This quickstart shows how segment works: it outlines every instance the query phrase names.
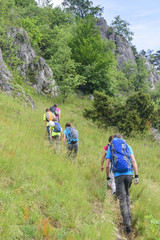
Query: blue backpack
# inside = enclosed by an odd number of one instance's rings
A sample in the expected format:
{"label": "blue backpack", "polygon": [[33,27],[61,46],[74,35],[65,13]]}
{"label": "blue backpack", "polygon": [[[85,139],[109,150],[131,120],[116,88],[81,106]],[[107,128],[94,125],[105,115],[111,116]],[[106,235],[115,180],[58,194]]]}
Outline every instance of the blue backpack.
{"label": "blue backpack", "polygon": [[61,132],[61,128],[60,124],[55,122],[55,124],[53,132]]}
{"label": "blue backpack", "polygon": [[113,172],[119,172],[121,173],[129,171],[127,170],[132,170],[132,164],[130,154],[129,148],[125,141],[125,140],[118,138],[114,138],[112,141],[110,149],[111,150],[112,158],[111,157],[112,162],[112,166]]}
{"label": "blue backpack", "polygon": [[71,127],[67,127],[67,133],[66,138],[67,136],[67,142],[70,143],[74,143],[78,142],[78,138],[79,136],[78,132],[75,128]]}

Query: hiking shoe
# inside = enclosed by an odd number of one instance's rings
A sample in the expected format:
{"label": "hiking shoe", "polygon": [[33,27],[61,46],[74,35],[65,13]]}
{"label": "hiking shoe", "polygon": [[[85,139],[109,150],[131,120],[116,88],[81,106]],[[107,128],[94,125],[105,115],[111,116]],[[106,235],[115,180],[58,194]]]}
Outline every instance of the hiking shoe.
{"label": "hiking shoe", "polygon": [[132,227],[128,226],[126,228],[126,232],[128,235],[131,231],[131,228]]}

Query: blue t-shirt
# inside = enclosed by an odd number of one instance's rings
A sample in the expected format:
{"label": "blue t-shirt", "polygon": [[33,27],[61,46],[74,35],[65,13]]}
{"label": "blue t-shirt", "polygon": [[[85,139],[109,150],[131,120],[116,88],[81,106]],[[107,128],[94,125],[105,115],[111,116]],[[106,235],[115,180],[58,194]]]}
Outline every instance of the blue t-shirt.
{"label": "blue t-shirt", "polygon": [[[116,177],[122,175],[133,175],[133,171],[131,170],[126,171],[128,172],[119,173],[121,172],[116,172],[114,173],[114,177]],[[106,159],[110,159],[111,161],[112,154],[109,146],[108,149],[106,156]],[[133,154],[132,148],[128,145],[129,149],[130,156],[132,154]]]}
{"label": "blue t-shirt", "polygon": [[68,144],[72,142],[69,140],[69,138],[70,140],[69,135],[70,130],[67,128],[63,131],[63,135],[66,135],[67,143]]}

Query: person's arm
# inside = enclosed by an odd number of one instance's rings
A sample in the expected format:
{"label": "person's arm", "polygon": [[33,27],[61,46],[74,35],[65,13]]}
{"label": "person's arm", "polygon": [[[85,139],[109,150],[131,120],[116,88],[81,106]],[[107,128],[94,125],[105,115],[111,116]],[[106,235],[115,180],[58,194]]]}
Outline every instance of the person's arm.
{"label": "person's arm", "polygon": [[58,117],[60,120],[61,111],[59,108]]}
{"label": "person's arm", "polygon": [[134,182],[134,184],[138,184],[139,183],[138,172],[138,167],[135,159],[133,154],[129,155],[131,156],[132,163],[135,175]]}
{"label": "person's arm", "polygon": [[135,175],[138,175],[138,169],[136,161],[133,154],[130,155],[131,157],[132,162]]}
{"label": "person's arm", "polygon": [[101,160],[101,169],[102,173],[104,169],[103,164],[104,166],[104,162],[106,155],[106,151],[107,150],[103,149],[103,152]]}
{"label": "person's arm", "polygon": [[109,167],[110,159],[109,158],[105,159],[107,160],[106,165],[106,170],[107,178],[109,178]]}

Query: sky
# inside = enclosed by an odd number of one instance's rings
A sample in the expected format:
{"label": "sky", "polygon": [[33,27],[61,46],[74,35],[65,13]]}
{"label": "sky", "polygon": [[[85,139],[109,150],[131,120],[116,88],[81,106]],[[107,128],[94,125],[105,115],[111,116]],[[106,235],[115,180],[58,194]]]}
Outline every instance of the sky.
{"label": "sky", "polygon": [[[114,21],[114,18],[119,15],[121,19],[126,21],[130,24],[129,28],[134,34],[132,44],[136,46],[137,50],[140,51],[143,49],[146,51],[149,49],[155,51],[153,52],[160,50],[160,0],[92,0],[94,6],[101,5],[99,6],[104,7],[104,11],[102,16],[106,21],[108,25],[111,25],[111,22]],[[53,4],[53,7],[60,5],[63,0],[52,0]]]}

